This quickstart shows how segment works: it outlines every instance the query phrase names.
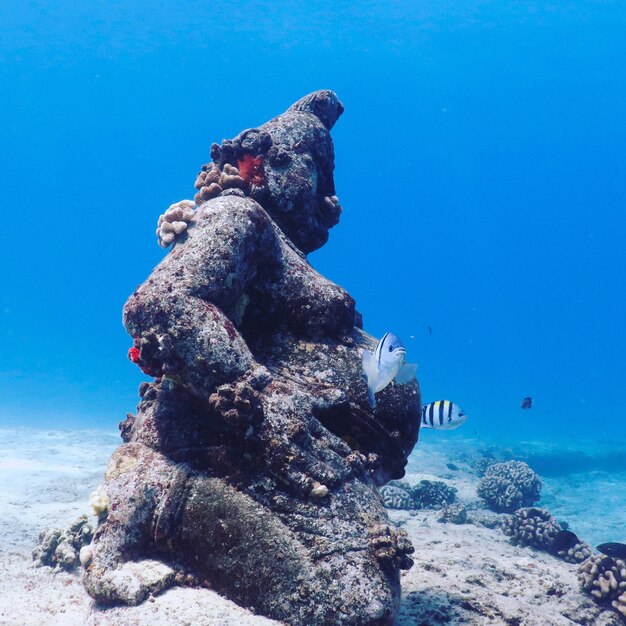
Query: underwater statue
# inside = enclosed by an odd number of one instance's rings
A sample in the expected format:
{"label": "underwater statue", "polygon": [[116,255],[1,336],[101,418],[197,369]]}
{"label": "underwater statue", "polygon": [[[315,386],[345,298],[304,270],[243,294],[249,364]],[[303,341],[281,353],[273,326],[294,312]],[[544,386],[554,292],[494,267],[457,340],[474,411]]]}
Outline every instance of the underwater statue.
{"label": "underwater statue", "polygon": [[90,547],[81,553],[86,589],[98,602],[135,604],[181,580],[182,571],[243,606],[287,624],[392,625],[400,602],[400,569],[410,567],[412,547],[405,534],[390,523],[377,487],[400,477],[419,433],[421,398],[417,381],[387,387],[377,395],[377,409],[371,409],[361,362],[363,350],[373,350],[377,343],[363,329],[351,295],[312,269],[305,256],[324,244],[341,211],[334,189],[334,147],[329,132],[344,108],[333,91],[318,91],[302,99],[272,121],[211,147],[212,162],[199,173],[195,203],[183,201],[160,221],[161,244],[173,247],[124,306],[124,324],[135,343],[128,356],[155,380],[141,385],[138,411],[120,425],[124,442],[111,457],[100,490],[107,503]]}

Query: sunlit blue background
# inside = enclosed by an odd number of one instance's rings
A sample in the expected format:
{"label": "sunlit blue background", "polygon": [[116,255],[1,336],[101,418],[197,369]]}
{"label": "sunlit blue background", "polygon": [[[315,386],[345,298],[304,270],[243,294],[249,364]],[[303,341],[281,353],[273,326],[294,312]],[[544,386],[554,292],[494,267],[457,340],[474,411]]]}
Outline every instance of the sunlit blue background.
{"label": "sunlit blue background", "polygon": [[[125,357],[131,342],[121,325],[122,303],[163,255],[153,235],[158,215],[172,202],[193,197],[196,171],[208,158],[210,144],[275,116],[304,94],[323,87],[336,90],[347,110],[334,129],[337,191],[345,212],[325,248],[311,256],[311,263],[354,295],[368,331],[378,336],[391,329],[404,339],[410,358],[420,364],[419,376],[425,400],[453,398],[472,416],[465,432],[519,438],[626,438],[623,388],[626,377],[625,284],[626,5],[620,2],[360,1],[209,3],[102,2],[8,0],[0,3],[0,191],[2,232],[0,310],[0,424],[114,426],[135,406],[141,374]],[[534,396],[535,408],[525,413],[518,406],[525,395]]]}

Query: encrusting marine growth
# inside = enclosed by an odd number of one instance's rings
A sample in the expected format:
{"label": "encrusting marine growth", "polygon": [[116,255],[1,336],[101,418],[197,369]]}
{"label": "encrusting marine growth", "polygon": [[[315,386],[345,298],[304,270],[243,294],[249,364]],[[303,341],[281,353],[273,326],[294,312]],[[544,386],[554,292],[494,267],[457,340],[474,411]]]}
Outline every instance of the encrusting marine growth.
{"label": "encrusting marine growth", "polygon": [[403,476],[406,460],[417,440],[421,403],[417,381],[387,387],[377,395],[377,410],[371,410],[361,367],[361,352],[374,349],[376,341],[364,332],[351,295],[313,270],[305,255],[323,245],[342,212],[333,187],[334,151],[329,132],[344,108],[333,91],[318,91],[298,101],[282,115],[211,148],[212,163],[203,166],[196,182],[196,209],[190,200],[172,205],[159,222],[159,243],[174,246],[124,306],[124,323],[134,342],[128,357],[156,380],[141,384],[139,410],[120,425],[124,442],[111,457],[100,492],[108,498],[106,515],[101,516],[89,554],[85,554],[85,586],[97,602],[134,604],[172,584],[181,566],[235,602],[288,624],[383,625],[393,624],[400,601],[400,569],[410,567],[412,547],[405,534],[391,525],[377,487]]}

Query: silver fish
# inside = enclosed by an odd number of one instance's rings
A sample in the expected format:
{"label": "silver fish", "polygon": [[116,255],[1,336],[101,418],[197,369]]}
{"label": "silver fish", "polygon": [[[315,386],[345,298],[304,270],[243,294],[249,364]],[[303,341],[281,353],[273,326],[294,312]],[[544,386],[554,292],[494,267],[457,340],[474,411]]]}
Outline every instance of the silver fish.
{"label": "silver fish", "polygon": [[448,400],[439,400],[422,406],[421,427],[446,430],[457,428],[468,419],[468,415],[464,413],[458,405]]}
{"label": "silver fish", "polygon": [[408,383],[416,377],[417,364],[405,364],[406,350],[401,341],[392,333],[386,333],[379,342],[374,353],[366,349],[362,355],[362,365],[367,378],[369,404],[374,409],[376,404],[375,394],[389,385],[393,379],[398,384]]}

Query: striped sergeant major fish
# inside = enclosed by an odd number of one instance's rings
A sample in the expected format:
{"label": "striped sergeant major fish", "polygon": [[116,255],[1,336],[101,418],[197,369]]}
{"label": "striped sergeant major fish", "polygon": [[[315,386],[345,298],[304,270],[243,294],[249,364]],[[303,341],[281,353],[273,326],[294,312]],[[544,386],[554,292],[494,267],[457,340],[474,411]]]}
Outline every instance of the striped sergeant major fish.
{"label": "striped sergeant major fish", "polygon": [[426,404],[422,408],[421,426],[425,428],[441,429],[445,430],[454,429],[458,427],[468,419],[468,415],[462,412],[461,408],[456,404],[447,400],[439,400],[434,402]]}
{"label": "striped sergeant major fish", "polygon": [[375,393],[381,391],[394,380],[398,384],[407,383],[416,378],[417,364],[405,364],[406,350],[399,338],[392,333],[386,333],[378,343],[373,353],[365,349],[362,355],[362,365],[367,379],[369,404],[374,409],[376,405]]}

